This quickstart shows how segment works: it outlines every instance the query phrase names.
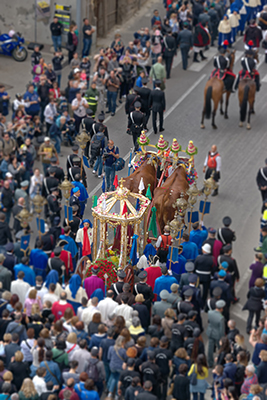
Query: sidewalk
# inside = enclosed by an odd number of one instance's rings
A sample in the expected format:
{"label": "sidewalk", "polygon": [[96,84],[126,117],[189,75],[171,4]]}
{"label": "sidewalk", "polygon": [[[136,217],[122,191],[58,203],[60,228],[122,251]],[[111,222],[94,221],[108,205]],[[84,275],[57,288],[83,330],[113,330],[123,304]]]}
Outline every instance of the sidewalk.
{"label": "sidewalk", "polygon": [[[101,38],[97,40],[96,46],[91,56],[91,73],[93,69],[93,55],[96,54],[101,47],[108,47],[113,40],[115,33],[121,33],[124,44],[127,45],[130,40],[133,40],[133,33],[143,27],[147,27],[151,28],[151,19],[155,8],[159,9],[162,19],[165,15],[165,11],[162,0],[149,0],[132,18],[120,26],[115,26],[109,33],[106,38]],[[31,68],[31,52],[29,51],[27,60],[21,63],[15,61],[12,57],[0,56],[0,71],[1,75],[0,82],[9,86],[8,92],[11,97],[12,102],[15,98],[16,93],[20,93],[24,94],[26,90],[26,86],[32,79]],[[54,54],[50,51],[54,49],[46,45],[42,51],[46,63],[50,63]],[[70,69],[68,65],[63,68],[62,75],[62,81],[61,88],[64,89],[67,85],[68,77]],[[64,54],[68,53],[64,50]],[[67,60],[67,55],[65,57]]]}

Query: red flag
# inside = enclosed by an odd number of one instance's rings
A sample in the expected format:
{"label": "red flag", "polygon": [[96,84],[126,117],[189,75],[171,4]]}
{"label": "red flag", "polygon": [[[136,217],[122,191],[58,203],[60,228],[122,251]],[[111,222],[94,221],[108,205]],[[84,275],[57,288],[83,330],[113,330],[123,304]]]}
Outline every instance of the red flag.
{"label": "red flag", "polygon": [[114,180],[113,184],[115,187],[116,189],[118,186],[118,177],[116,174]]}
{"label": "red flag", "polygon": [[122,215],[127,214],[127,206],[125,201],[124,204],[122,212]]}

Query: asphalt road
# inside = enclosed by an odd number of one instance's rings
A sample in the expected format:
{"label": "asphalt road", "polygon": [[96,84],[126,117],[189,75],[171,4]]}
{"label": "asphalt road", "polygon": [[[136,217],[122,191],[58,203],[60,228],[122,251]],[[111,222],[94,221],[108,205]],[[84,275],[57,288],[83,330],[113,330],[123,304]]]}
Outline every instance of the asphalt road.
{"label": "asphalt road", "polygon": [[[244,334],[245,321],[248,313],[241,311],[246,298],[250,273],[248,269],[254,258],[253,248],[258,244],[259,234],[261,201],[261,197],[256,185],[255,179],[258,169],[263,166],[266,155],[266,141],[265,118],[267,94],[266,88],[267,76],[267,69],[261,54],[259,68],[262,81],[261,91],[256,95],[255,110],[256,114],[251,117],[251,131],[238,127],[239,117],[239,110],[237,94],[232,94],[230,99],[229,114],[229,119],[225,119],[218,112],[216,118],[217,130],[212,129],[210,120],[205,122],[206,127],[203,131],[200,127],[201,114],[203,105],[203,93],[205,84],[213,68],[212,60],[217,50],[213,47],[206,54],[209,60],[196,64],[192,64],[192,54],[189,63],[189,68],[186,72],[182,70],[180,53],[174,60],[171,79],[167,81],[165,94],[167,104],[164,123],[164,138],[171,143],[173,138],[177,139],[184,150],[191,139],[198,148],[198,153],[195,157],[195,164],[199,175],[198,188],[202,187],[203,176],[202,171],[204,159],[212,144],[216,144],[222,157],[222,165],[221,178],[218,197],[212,199],[211,213],[204,220],[206,226],[212,226],[218,229],[222,226],[222,218],[227,214],[233,219],[232,228],[236,233],[237,240],[234,244],[233,256],[237,259],[241,277],[240,281],[237,286],[237,292],[241,302],[231,308],[231,316],[236,319]],[[0,64],[1,81],[14,87],[8,91],[13,95],[19,91],[24,92],[25,83],[30,79],[29,60],[22,64],[1,56]],[[108,127],[111,137],[119,148],[120,154],[127,162],[132,144],[131,139],[125,132],[127,123],[123,103],[118,109],[115,117],[108,117],[105,122]],[[132,38],[131,32],[149,24],[152,9],[157,8],[162,10],[161,2],[153,1],[131,21],[120,29],[125,43]],[[87,174],[90,199],[93,194],[100,195],[102,182],[88,170]],[[236,44],[236,61],[233,72],[238,73],[240,66],[240,59],[244,49],[241,37]],[[62,156],[59,163],[65,168],[66,157],[70,149],[62,147]],[[154,135],[150,128],[149,132],[151,143],[156,144],[159,135]],[[90,217],[91,199],[89,201],[85,216]],[[127,167],[119,173],[119,178],[127,175]],[[63,81],[64,83],[69,69],[65,67]],[[104,41],[99,44],[106,43],[111,37],[113,33]],[[151,119],[148,125],[151,129]],[[35,226],[33,222],[32,226],[35,231]]]}

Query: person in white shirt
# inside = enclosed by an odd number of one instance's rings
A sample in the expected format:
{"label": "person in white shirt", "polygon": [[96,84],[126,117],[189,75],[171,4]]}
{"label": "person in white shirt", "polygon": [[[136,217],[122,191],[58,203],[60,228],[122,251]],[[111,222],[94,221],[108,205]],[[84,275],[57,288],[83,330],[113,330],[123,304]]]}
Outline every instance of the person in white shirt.
{"label": "person in white shirt", "polygon": [[26,297],[27,292],[32,288],[31,287],[28,283],[23,281],[25,275],[23,271],[19,271],[17,276],[17,280],[12,281],[11,284],[11,290],[10,290],[12,294],[17,294],[21,303],[24,304]]}
{"label": "person in white shirt", "polygon": [[56,105],[54,99],[52,98],[49,103],[45,108],[44,113],[45,121],[46,123],[47,133],[49,132],[50,128],[54,121],[54,117],[58,114],[57,111]]}
{"label": "person in white shirt", "polygon": [[29,328],[27,331],[27,335],[28,337],[27,339],[22,341],[20,345],[21,349],[21,351],[23,354],[23,361],[32,363],[33,359],[32,353],[31,350],[34,346],[35,338],[34,340],[34,335],[35,333],[33,328]]}
{"label": "person in white shirt", "polygon": [[93,298],[89,300],[88,305],[89,306],[85,309],[84,310],[82,314],[82,320],[84,323],[84,330],[86,331],[88,330],[88,326],[89,324],[92,320],[93,315],[97,312],[100,312],[98,306],[98,299],[97,297],[93,297]]}
{"label": "person in white shirt", "polygon": [[47,293],[43,296],[43,305],[46,301],[50,301],[53,305],[53,303],[59,301],[59,296],[58,296],[55,294],[56,286],[54,283],[50,283],[49,288],[49,292]]}
{"label": "person in white shirt", "polygon": [[36,374],[32,380],[33,383],[35,388],[38,393],[38,394],[40,397],[42,393],[47,392],[46,382],[45,382],[44,378],[46,374],[46,368],[44,367],[39,367],[36,372]]}
{"label": "person in white shirt", "polygon": [[80,92],[78,92],[77,94],[76,92],[76,97],[72,102],[71,104],[75,121],[76,134],[77,133],[78,135],[80,126],[82,119],[86,117],[86,109],[90,107],[84,97],[83,99]]}
{"label": "person in white shirt", "polygon": [[118,304],[117,302],[113,300],[114,294],[115,293],[111,290],[108,290],[106,294],[106,298],[100,301],[98,305],[98,308],[100,312],[102,317],[102,320],[105,324],[108,319],[108,316],[114,313],[115,308],[119,305]]}
{"label": "person in white shirt", "polygon": [[128,327],[131,325],[132,314],[133,312],[132,306],[131,308],[127,303],[128,299],[128,296],[126,295],[122,295],[121,298],[122,304],[118,305],[117,306],[114,310],[114,313],[118,316],[123,316],[125,320],[127,328]]}

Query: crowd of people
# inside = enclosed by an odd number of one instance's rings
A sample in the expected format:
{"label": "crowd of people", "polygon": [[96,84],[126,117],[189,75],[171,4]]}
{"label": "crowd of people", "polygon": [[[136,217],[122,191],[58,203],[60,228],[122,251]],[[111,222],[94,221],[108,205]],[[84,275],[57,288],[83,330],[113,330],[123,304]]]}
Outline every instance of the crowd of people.
{"label": "crowd of people", "polygon": [[[37,45],[31,56],[32,79],[23,95],[18,93],[12,102],[4,86],[0,84],[0,168],[2,183],[0,212],[0,400],[58,400],[99,400],[103,395],[128,400],[164,400],[169,396],[177,400],[203,400],[207,391],[213,400],[265,399],[267,395],[267,319],[263,312],[266,297],[267,217],[265,212],[267,180],[264,170],[259,171],[257,181],[264,200],[260,240],[254,263],[249,267],[252,271],[246,303],[243,309],[248,311],[246,331],[253,353],[246,347],[244,334],[231,317],[231,305],[238,302],[234,287],[239,278],[239,269],[232,253],[235,234],[231,229],[231,217],[224,217],[222,228],[216,229],[194,222],[190,234],[183,233],[181,243],[172,256],[170,229],[167,225],[154,246],[149,239],[137,266],[134,285],[125,282],[125,272],[118,269],[116,282],[107,290],[96,266],[91,269],[92,275],[82,280],[76,269],[77,263],[84,255],[92,259],[93,230],[91,221],[84,216],[88,197],[86,176],[89,166],[97,177],[105,179],[104,190],[113,190],[115,174],[122,164],[118,148],[111,139],[105,122],[105,114],[115,115],[117,106],[125,97],[125,111],[128,118],[126,132],[132,135],[135,148],[141,131],[147,128],[151,112],[154,133],[158,133],[157,118],[159,113],[159,131],[163,132],[163,116],[166,106],[165,97],[166,79],[170,79],[173,59],[181,50],[183,69],[187,68],[189,50],[194,47],[194,61],[199,63],[198,54],[204,60],[204,50],[218,38],[218,48],[234,43],[237,33],[243,34],[246,46],[257,48],[265,37],[267,22],[267,12],[249,2],[247,7],[237,0],[228,7],[220,0],[208,4],[195,0],[190,3],[165,0],[166,16],[161,20],[158,10],[154,10],[150,26],[134,32],[133,40],[124,45],[120,34],[116,34],[110,47],[101,49],[94,57],[89,57],[94,29],[84,18],[82,59],[76,51],[79,37],[75,23],[71,24],[67,43],[69,71],[67,88],[62,90],[61,79],[64,62],[62,51],[62,27],[55,15],[50,27],[55,53],[51,63],[46,64]],[[36,238],[34,248],[24,244],[25,234],[31,233],[31,227],[23,225],[19,215],[22,210],[35,211],[34,198],[38,193],[47,199],[44,211],[46,222]],[[73,184],[69,205],[72,209],[72,220],[63,217],[60,186],[66,172],[68,180]],[[214,145],[203,164],[207,179],[214,170],[216,182],[220,177],[221,159]],[[82,128],[90,137],[84,152],[83,165],[75,139]],[[58,166],[62,142],[72,147],[64,169]],[[245,30],[245,24],[257,16],[259,28],[253,20]],[[207,312],[207,323],[203,322],[203,312]],[[150,80],[154,89],[146,87]],[[39,160],[43,170],[35,166]],[[209,339],[205,346],[205,333]],[[218,187],[212,195],[218,195]]]}

